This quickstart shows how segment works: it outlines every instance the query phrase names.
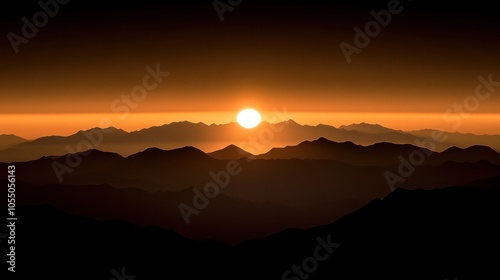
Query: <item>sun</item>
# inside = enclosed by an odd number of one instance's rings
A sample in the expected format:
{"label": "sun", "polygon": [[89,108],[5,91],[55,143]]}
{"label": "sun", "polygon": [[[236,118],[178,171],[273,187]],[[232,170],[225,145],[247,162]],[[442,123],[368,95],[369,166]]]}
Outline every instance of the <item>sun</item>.
{"label": "sun", "polygon": [[237,122],[243,127],[248,129],[256,127],[261,121],[261,115],[256,110],[252,109],[243,109],[237,116]]}

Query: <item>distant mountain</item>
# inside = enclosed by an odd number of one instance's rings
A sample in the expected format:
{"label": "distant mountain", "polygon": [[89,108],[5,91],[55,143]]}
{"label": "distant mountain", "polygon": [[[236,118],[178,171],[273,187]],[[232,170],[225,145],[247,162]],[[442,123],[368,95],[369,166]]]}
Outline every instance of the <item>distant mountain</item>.
{"label": "distant mountain", "polygon": [[[455,146],[459,147],[464,148],[476,145],[480,145],[492,147],[494,149],[498,152],[500,152],[500,135],[476,135],[469,133],[462,133],[456,132],[450,133],[439,130],[426,129],[422,130],[407,131],[409,132],[406,132],[417,137],[431,140],[436,146],[438,150],[443,150]],[[446,139],[444,143],[439,143],[439,141],[434,141],[432,135],[435,134],[439,135],[443,134]]]}
{"label": "distant mountain", "polygon": [[256,156],[232,144],[222,149],[207,154],[215,159],[226,160],[234,160],[239,159],[244,157],[249,158],[253,158]]}
{"label": "distant mountain", "polygon": [[371,124],[362,122],[362,123],[357,124],[345,125],[340,126],[339,129],[342,129],[352,131],[356,131],[371,134],[376,134],[391,133],[395,132],[398,133],[404,133],[403,131],[399,131],[387,128],[377,124]]}
{"label": "distant mountain", "polygon": [[[58,156],[65,155],[69,153],[75,153],[79,151],[84,151],[97,148],[102,145],[95,145],[99,143],[105,143],[106,141],[123,142],[122,144],[125,144],[128,133],[122,130],[111,127],[106,129],[96,128],[84,131],[80,131],[70,136],[46,136],[30,141],[26,141],[6,149],[0,150],[0,161],[3,162],[26,161],[36,159],[45,156]],[[133,146],[133,142],[129,144]],[[102,150],[106,149],[98,149]]]}
{"label": "distant mountain", "polygon": [[[114,275],[127,276],[153,280],[166,273],[165,268],[172,275],[181,275],[183,279],[211,278],[220,279],[299,279],[297,272],[310,279],[428,279],[432,280],[455,279],[498,279],[500,275],[498,268],[500,245],[500,228],[496,226],[500,216],[500,177],[476,182],[472,185],[428,191],[420,190],[397,190],[383,199],[377,199],[335,222],[305,230],[289,229],[263,239],[247,241],[235,246],[228,246],[217,242],[188,240],[170,231],[151,227],[139,227],[119,221],[98,221],[78,216],[68,215],[50,206],[19,206],[18,215],[24,219],[16,228],[16,236],[21,242],[17,246],[16,256],[22,256],[23,266],[31,269],[19,269],[17,273],[20,278],[47,277],[54,279],[65,279],[77,270],[74,279],[111,279]],[[52,269],[54,259],[58,259],[58,269]],[[90,258],[93,265],[87,265]]]}
{"label": "distant mountain", "polygon": [[0,150],[9,148],[16,145],[27,141],[27,140],[22,138],[15,135],[9,134],[10,135],[5,134],[1,134],[0,137]]}
{"label": "distant mountain", "polygon": [[[27,161],[50,155],[62,155],[90,149],[95,149],[117,153],[126,156],[139,152],[151,147],[157,147],[163,149],[172,149],[187,146],[193,146],[205,151],[214,151],[233,144],[254,155],[265,153],[274,147],[283,147],[289,145],[295,145],[305,140],[311,141],[323,137],[339,142],[349,141],[361,145],[370,145],[381,142],[387,142],[399,144],[415,144],[417,139],[421,141],[425,138],[403,132],[384,128],[380,126],[364,124],[353,125],[340,129],[327,125],[319,125],[315,126],[301,125],[290,119],[276,124],[263,122],[255,129],[245,129],[235,123],[216,125],[208,125],[201,123],[177,122],[155,127],[146,128],[138,131],[128,132],[111,127],[106,129],[96,128],[84,131],[66,137],[58,136],[49,136],[18,144],[9,148],[0,149],[0,162]],[[452,146],[467,147],[472,145],[463,145],[459,142],[453,144],[447,142],[437,145],[437,150],[443,150]],[[500,141],[491,147],[500,149]],[[482,144],[482,141],[474,144]]]}

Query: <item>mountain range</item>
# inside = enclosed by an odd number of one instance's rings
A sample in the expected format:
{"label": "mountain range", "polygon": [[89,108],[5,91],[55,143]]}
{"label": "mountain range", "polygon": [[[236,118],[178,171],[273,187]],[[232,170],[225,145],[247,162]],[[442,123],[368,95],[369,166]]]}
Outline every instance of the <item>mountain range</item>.
{"label": "mountain range", "polygon": [[[191,279],[203,277],[222,279],[357,279],[374,278],[397,279],[465,279],[498,278],[496,251],[500,248],[498,222],[500,191],[500,153],[491,145],[475,145],[452,146],[447,142],[429,144],[428,140],[376,125],[362,124],[335,128],[328,126],[304,126],[288,121],[282,124],[283,130],[269,133],[274,126],[264,124],[254,132],[231,130],[229,125],[211,126],[182,122],[130,133],[115,128],[86,130],[67,137],[54,136],[28,141],[12,136],[0,137],[5,148],[0,152],[1,156],[24,158],[16,161],[0,160],[0,171],[15,164],[16,208],[21,222],[16,227],[18,264],[31,269],[19,269],[22,279],[40,275],[50,275],[52,279],[121,279],[157,279],[162,275]],[[185,143],[225,143],[235,135],[243,142],[233,142],[207,153],[198,146]],[[486,142],[498,136],[469,136]],[[312,138],[291,143],[302,133]],[[7,185],[7,171],[0,178],[1,185]],[[448,134],[449,138],[463,139],[460,134]],[[175,133],[186,133],[186,141]],[[414,145],[415,139],[426,145]]]}
{"label": "mountain range", "polygon": [[[203,277],[223,279],[301,279],[300,275],[309,279],[467,279],[497,279],[500,275],[497,266],[499,258],[497,253],[500,249],[499,228],[495,225],[500,218],[500,176],[462,186],[450,187],[437,190],[396,190],[383,199],[376,199],[359,209],[335,222],[307,229],[288,229],[265,238],[246,241],[232,246],[217,242],[189,240],[171,231],[154,227],[140,227],[117,220],[101,221],[67,214],[47,205],[19,207],[19,215],[24,218],[18,230],[18,262],[31,269],[20,269],[19,277],[30,278],[39,275],[51,275],[51,279],[67,279],[68,275],[73,275],[71,279],[111,279],[120,276],[124,279],[157,279],[163,275],[176,275],[177,279],[194,279]],[[53,265],[57,259],[57,270]]]}
{"label": "mountain range", "polygon": [[[351,142],[339,143],[323,138],[312,141],[305,141],[295,146],[273,149],[263,155],[253,156],[234,144],[216,152],[207,154],[194,147],[186,147],[170,150],[150,148],[127,157],[114,153],[92,150],[81,153],[47,157],[32,161],[15,163],[23,204],[47,204],[54,205],[69,213],[90,217],[100,220],[117,219],[143,226],[152,225],[173,230],[193,239],[210,239],[233,243],[253,238],[260,238],[290,227],[307,228],[334,221],[375,199],[387,196],[392,191],[385,175],[388,171],[398,175],[404,158],[409,163],[413,152],[417,151],[424,155],[429,154],[420,165],[412,167],[414,172],[396,185],[397,188],[430,190],[455,185],[463,185],[477,180],[500,176],[500,154],[488,147],[475,146],[464,149],[454,148],[435,154],[412,145],[383,143],[367,146],[356,145]],[[191,217],[187,225],[178,207],[182,203],[192,205],[195,189],[202,193],[206,184],[227,180],[227,184],[202,212]],[[226,178],[220,174],[225,170],[230,162],[235,162],[241,170],[240,174]],[[54,165],[67,167],[72,171],[64,173],[60,182]],[[71,167],[67,164],[80,157],[80,164]],[[6,170],[8,163],[0,163],[0,169]]]}
{"label": "mountain range", "polygon": [[[336,128],[332,126],[322,124],[315,126],[301,125],[290,119],[276,124],[262,122],[256,129],[250,130],[245,129],[235,123],[216,125],[208,125],[201,123],[177,122],[155,127],[146,128],[138,131],[128,132],[112,127],[103,129],[95,128],[88,130],[83,130],[69,136],[47,136],[28,141],[15,136],[0,136],[0,161],[6,162],[34,160],[46,155],[61,155],[93,149],[117,153],[126,156],[130,155],[151,147],[157,147],[163,149],[172,149],[187,146],[193,146],[205,151],[215,151],[232,144],[236,145],[250,153],[256,155],[265,153],[275,147],[283,147],[289,145],[294,145],[305,140],[311,141],[323,137],[338,142],[344,142],[349,141],[359,145],[371,145],[382,142],[422,146],[437,151],[442,151],[454,146],[464,148],[475,145],[484,145],[500,151],[500,135],[478,135],[455,133],[449,133],[433,130],[423,130],[406,132],[387,128],[377,125],[362,123]],[[433,133],[439,133],[445,141],[437,141],[432,138]]]}

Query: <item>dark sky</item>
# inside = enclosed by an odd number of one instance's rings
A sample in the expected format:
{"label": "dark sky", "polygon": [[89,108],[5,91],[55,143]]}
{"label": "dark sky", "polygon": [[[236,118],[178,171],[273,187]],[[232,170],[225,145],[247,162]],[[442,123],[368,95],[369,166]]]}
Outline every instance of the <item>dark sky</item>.
{"label": "dark sky", "polygon": [[[478,76],[493,74],[493,80],[500,80],[500,23],[498,11],[490,1],[401,1],[402,12],[392,16],[391,22],[358,54],[352,55],[352,63],[348,64],[338,45],[342,42],[353,44],[356,26],[363,28],[373,18],[369,11],[387,9],[388,1],[266,1],[244,0],[230,12],[226,12],[222,23],[211,1],[116,1],[72,0],[60,6],[58,13],[26,44],[19,45],[19,54],[15,53],[7,37],[10,32],[21,35],[22,17],[30,18],[41,9],[37,1],[17,1],[2,8],[0,58],[1,63],[0,90],[3,100],[0,104],[1,114],[27,113],[110,112],[110,102],[140,83],[146,72],[145,67],[160,64],[162,71],[170,72],[170,76],[137,108],[137,112],[210,111],[232,110],[242,104],[254,104],[260,108],[269,110],[274,106],[286,104],[290,110],[306,111],[357,112],[443,112],[453,104],[474,93]],[[498,93],[480,104],[479,113],[499,113],[500,98]]]}

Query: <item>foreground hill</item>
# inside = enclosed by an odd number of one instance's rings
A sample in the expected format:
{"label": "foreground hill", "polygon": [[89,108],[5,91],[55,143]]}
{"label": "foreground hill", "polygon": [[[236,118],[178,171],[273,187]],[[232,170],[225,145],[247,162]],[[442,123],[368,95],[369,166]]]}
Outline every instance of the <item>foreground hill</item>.
{"label": "foreground hill", "polygon": [[[207,241],[191,241],[171,232],[152,227],[141,228],[119,221],[100,222],[90,219],[66,214],[48,206],[24,206],[19,208],[18,215],[23,221],[17,229],[19,243],[17,247],[18,277],[48,277],[52,279],[67,279],[68,275],[73,279],[112,279],[114,274],[134,276],[138,279],[157,279],[162,275],[177,275],[178,279],[212,278],[221,279],[293,279],[298,271],[311,279],[431,279],[498,279],[500,275],[497,266],[500,260],[497,253],[500,249],[500,229],[495,225],[500,218],[500,176],[465,186],[428,191],[420,190],[397,190],[382,200],[377,199],[358,210],[331,224],[306,230],[287,230],[263,239],[244,242],[236,246],[228,246],[220,243]],[[293,265],[301,266],[300,270],[294,270]],[[58,262],[57,269],[53,266],[54,259]],[[314,261],[316,247],[318,252]]]}
{"label": "foreground hill", "polygon": [[216,159],[225,160],[239,159],[244,157],[249,158],[253,158],[256,156],[240,148],[235,145],[232,144],[222,149],[207,154]]}

